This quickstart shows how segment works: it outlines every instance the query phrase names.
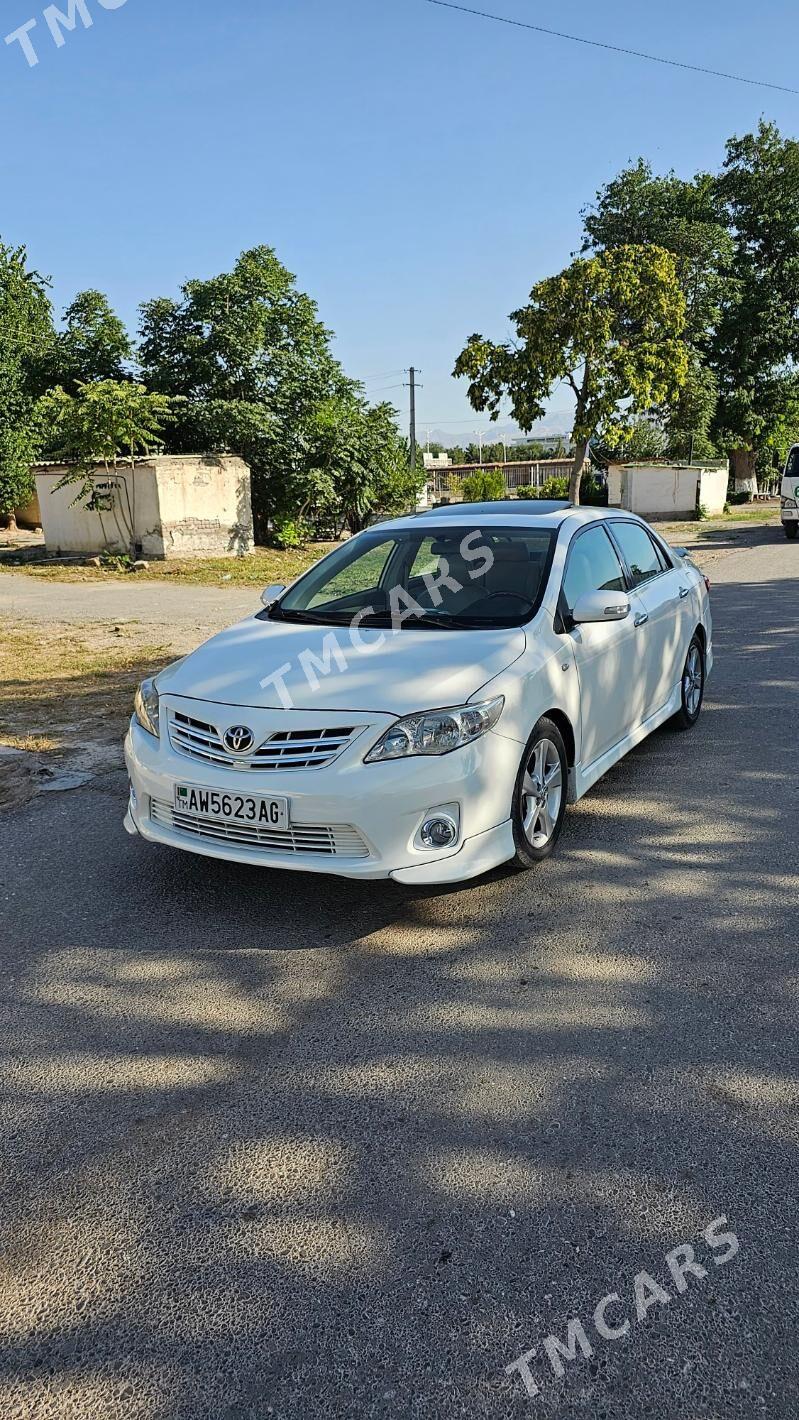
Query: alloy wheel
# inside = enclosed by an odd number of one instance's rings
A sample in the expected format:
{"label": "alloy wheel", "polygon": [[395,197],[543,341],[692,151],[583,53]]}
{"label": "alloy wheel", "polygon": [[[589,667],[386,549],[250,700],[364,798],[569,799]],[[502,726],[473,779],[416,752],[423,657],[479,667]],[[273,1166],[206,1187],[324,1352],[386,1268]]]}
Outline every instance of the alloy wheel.
{"label": "alloy wheel", "polygon": [[698,713],[701,702],[703,690],[703,668],[701,652],[698,645],[694,643],[691,647],[688,654],[683,675],[683,698],[687,714],[693,719]]}
{"label": "alloy wheel", "polygon": [[553,834],[559,818],[563,793],[563,777],[560,755],[554,741],[543,737],[534,747],[523,778],[522,787],[522,820],[525,837],[532,847],[540,849],[546,846]]}

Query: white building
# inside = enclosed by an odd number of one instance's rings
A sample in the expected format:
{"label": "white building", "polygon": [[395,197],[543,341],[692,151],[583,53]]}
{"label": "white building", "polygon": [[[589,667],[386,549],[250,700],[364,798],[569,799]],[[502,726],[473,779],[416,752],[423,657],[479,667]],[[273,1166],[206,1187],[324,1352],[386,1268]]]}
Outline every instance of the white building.
{"label": "white building", "polygon": [[245,555],[253,550],[253,528],[249,468],[241,458],[225,455],[182,455],[141,458],[133,466],[121,464],[108,468],[98,467],[89,475],[92,489],[89,499],[76,502],[76,484],[57,486],[70,469],[63,465],[40,465],[34,470],[46,548],[51,555],[75,553],[95,554],[105,551],[156,559],[205,556]]}

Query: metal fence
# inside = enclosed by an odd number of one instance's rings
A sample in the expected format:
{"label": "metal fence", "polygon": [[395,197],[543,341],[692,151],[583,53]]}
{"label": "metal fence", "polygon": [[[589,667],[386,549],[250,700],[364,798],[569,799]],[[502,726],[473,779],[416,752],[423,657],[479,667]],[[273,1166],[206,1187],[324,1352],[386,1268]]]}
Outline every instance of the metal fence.
{"label": "metal fence", "polygon": [[464,480],[482,472],[497,472],[502,473],[507,491],[515,490],[521,487],[540,487],[551,478],[571,475],[573,460],[568,458],[516,463],[496,463],[457,465],[430,471],[428,486],[434,495],[460,495]]}

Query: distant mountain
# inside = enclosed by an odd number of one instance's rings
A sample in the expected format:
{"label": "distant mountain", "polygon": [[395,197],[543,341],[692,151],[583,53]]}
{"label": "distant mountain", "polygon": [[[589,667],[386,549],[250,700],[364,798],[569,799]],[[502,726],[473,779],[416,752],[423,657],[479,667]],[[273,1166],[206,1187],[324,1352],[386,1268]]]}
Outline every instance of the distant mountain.
{"label": "distant mountain", "polygon": [[[568,410],[553,410],[526,435],[513,420],[483,427],[483,442],[496,443],[506,438],[510,446],[511,441],[531,441],[561,437],[567,443],[574,413]],[[445,447],[462,446],[477,442],[475,430],[483,424],[480,416],[476,416],[474,429],[465,428],[460,424],[453,433],[453,429],[431,428],[429,432],[429,443],[441,444]],[[426,443],[428,439],[428,430],[423,424],[419,428],[420,441]]]}

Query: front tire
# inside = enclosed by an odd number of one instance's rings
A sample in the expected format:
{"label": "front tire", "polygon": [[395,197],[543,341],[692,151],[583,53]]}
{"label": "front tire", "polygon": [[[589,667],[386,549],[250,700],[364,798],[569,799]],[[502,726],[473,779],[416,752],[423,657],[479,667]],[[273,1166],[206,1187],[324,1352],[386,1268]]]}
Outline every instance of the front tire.
{"label": "front tire", "polygon": [[525,750],[515,785],[511,815],[516,853],[513,862],[521,869],[531,868],[551,855],[560,836],[567,803],[568,761],[563,737],[556,724],[544,716],[536,725]]}
{"label": "front tire", "polygon": [[672,727],[679,731],[686,731],[694,727],[699,717],[703,705],[706,675],[704,649],[699,635],[695,634],[690,644],[681,678],[681,708],[672,720]]}
{"label": "front tire", "polygon": [[791,522],[783,523],[784,530],[787,538],[791,540],[795,539],[799,530],[799,522],[793,521]]}

